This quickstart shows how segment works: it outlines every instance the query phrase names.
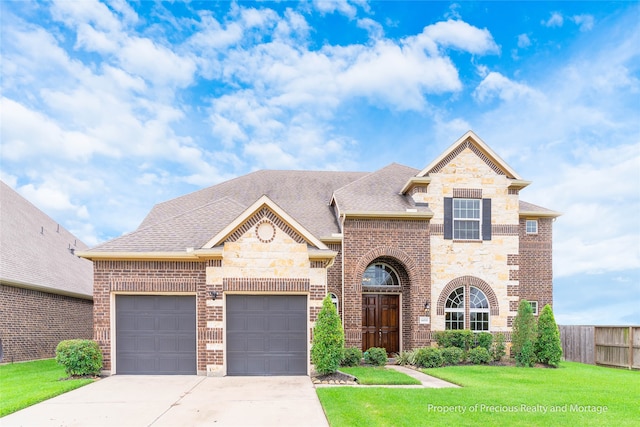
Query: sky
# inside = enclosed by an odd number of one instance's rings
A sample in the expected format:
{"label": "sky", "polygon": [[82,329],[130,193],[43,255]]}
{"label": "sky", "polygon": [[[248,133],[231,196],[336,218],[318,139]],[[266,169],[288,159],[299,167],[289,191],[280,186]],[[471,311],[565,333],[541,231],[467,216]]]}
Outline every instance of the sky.
{"label": "sky", "polygon": [[554,224],[554,311],[558,324],[640,324],[640,2],[439,2],[435,1],[169,2],[109,0],[21,1],[0,1],[1,105],[1,179],[90,246],[135,230],[154,204],[260,169],[287,169],[373,171],[395,162],[421,170],[468,130],[472,130],[525,179],[534,183],[520,193],[520,199],[564,213]]}

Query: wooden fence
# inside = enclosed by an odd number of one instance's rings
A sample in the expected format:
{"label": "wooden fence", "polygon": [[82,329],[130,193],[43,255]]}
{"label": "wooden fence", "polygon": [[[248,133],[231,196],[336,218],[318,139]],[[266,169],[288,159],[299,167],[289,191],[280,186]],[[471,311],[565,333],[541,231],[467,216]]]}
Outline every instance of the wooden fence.
{"label": "wooden fence", "polygon": [[572,325],[559,325],[564,358],[567,360],[590,364],[620,367],[631,369],[640,369],[640,326],[594,326]]}

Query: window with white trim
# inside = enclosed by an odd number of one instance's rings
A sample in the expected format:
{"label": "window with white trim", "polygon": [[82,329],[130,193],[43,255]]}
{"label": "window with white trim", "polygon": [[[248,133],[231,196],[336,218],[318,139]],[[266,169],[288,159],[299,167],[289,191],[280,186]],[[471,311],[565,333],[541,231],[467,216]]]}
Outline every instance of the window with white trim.
{"label": "window with white trim", "polygon": [[479,289],[472,286],[469,289],[470,297],[469,295],[470,304],[469,302],[470,312],[470,329],[473,331],[489,331],[489,306],[488,301],[484,293]]}
{"label": "window with white trim", "polygon": [[529,234],[537,234],[538,232],[538,221],[536,220],[526,220],[526,233]]}
{"label": "window with white trim", "polygon": [[538,301],[529,301],[529,303],[531,306],[534,315],[538,315]]}
{"label": "window with white trim", "polygon": [[453,238],[459,240],[480,240],[481,220],[481,199],[461,199],[455,198],[453,201]]}
{"label": "window with white trim", "polygon": [[464,288],[461,287],[454,290],[449,296],[445,304],[445,329],[452,330],[464,329]]}
{"label": "window with white trim", "polygon": [[333,293],[329,293],[331,300],[335,307],[337,312],[339,313],[339,301],[337,295]]}
{"label": "window with white trim", "polygon": [[364,271],[362,282],[362,286],[399,286],[400,282],[397,274],[394,269],[387,264],[383,263],[373,263]]}
{"label": "window with white trim", "polygon": [[473,331],[489,331],[490,321],[490,310],[488,300],[483,292],[478,288],[471,286],[469,288],[469,296],[465,295],[465,291],[463,285],[453,291],[448,297],[445,303],[445,329],[450,330],[465,329],[465,305],[469,305],[469,329]]}

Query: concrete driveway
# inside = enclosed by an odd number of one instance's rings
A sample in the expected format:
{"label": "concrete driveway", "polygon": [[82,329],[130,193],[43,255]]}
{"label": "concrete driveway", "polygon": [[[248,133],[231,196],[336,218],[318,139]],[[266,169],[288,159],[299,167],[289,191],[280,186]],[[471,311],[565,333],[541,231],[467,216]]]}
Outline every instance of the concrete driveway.
{"label": "concrete driveway", "polygon": [[223,426],[329,426],[309,377],[226,377],[220,378],[192,376],[115,376],[109,377],[7,416],[0,419],[1,427],[18,426],[184,426],[216,425]]}

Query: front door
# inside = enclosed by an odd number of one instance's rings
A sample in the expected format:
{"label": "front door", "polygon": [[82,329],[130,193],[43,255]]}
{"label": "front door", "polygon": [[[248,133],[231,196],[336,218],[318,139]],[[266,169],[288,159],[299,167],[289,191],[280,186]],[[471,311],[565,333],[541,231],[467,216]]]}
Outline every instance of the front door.
{"label": "front door", "polygon": [[391,294],[362,294],[362,350],[365,351],[372,347],[381,347],[386,349],[388,354],[398,353],[400,349],[399,342],[399,295]]}

